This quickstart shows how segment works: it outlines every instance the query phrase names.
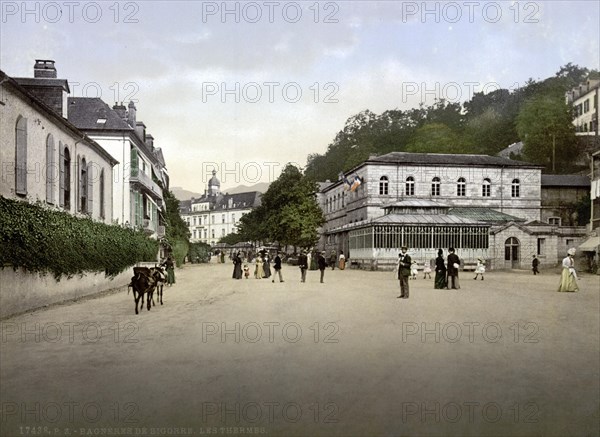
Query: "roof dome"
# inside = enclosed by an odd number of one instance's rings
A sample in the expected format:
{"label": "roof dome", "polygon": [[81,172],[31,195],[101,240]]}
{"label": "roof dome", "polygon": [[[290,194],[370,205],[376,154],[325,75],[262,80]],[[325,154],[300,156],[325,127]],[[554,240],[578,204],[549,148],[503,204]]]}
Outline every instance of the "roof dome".
{"label": "roof dome", "polygon": [[216,176],[216,172],[214,169],[212,172],[212,177],[209,181],[208,183],[209,187],[216,186],[216,187],[220,187],[220,182],[218,178]]}

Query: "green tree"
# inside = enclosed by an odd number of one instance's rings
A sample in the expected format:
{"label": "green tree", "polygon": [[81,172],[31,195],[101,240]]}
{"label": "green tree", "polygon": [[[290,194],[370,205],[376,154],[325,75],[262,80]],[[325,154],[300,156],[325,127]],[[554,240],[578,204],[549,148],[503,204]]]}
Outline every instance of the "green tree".
{"label": "green tree", "polygon": [[571,171],[570,162],[577,152],[577,143],[573,125],[571,107],[566,104],[563,96],[554,92],[545,94],[537,95],[524,104],[517,118],[517,131],[524,144],[523,152],[527,160],[545,166],[546,171],[554,173],[559,172],[565,173]]}
{"label": "green tree", "polygon": [[411,138],[406,147],[406,152],[423,153],[464,153],[465,149],[462,137],[445,124],[439,123],[426,123],[418,129]]}
{"label": "green tree", "polygon": [[189,243],[190,233],[186,223],[184,222],[179,213],[179,201],[171,191],[167,190],[163,190],[163,198],[165,202],[166,210],[165,224],[166,228],[166,239],[171,248],[173,257],[178,265],[183,265],[183,260],[189,250]]}
{"label": "green tree", "polygon": [[242,217],[240,225],[240,234],[244,240],[249,241],[277,242],[283,245],[291,245],[307,247],[314,245],[318,239],[318,234],[317,230],[324,222],[322,211],[316,201],[317,184],[309,178],[303,175],[297,167],[288,164],[284,169],[278,179],[271,183],[270,187],[261,199],[261,205]]}

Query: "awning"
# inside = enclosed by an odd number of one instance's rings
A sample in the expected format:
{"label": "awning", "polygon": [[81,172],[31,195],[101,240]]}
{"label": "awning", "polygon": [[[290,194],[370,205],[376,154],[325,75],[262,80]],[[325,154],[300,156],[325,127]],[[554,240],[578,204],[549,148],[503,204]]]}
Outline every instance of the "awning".
{"label": "awning", "polygon": [[577,248],[581,251],[588,252],[596,252],[597,249],[600,244],[600,238],[599,236],[595,236],[589,238]]}

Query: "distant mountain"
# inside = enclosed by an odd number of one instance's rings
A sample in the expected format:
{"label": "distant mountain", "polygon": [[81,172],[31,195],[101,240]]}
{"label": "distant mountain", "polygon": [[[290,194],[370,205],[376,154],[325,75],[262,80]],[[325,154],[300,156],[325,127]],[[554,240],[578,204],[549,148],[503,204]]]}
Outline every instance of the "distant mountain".
{"label": "distant mountain", "polygon": [[202,193],[192,192],[193,191],[186,190],[181,187],[170,187],[170,190],[175,196],[178,200],[188,200],[192,198],[192,197],[197,198],[202,196]]}
{"label": "distant mountain", "polygon": [[242,185],[235,187],[231,189],[225,189],[224,191],[230,194],[235,194],[245,192],[257,191],[261,193],[265,193],[269,187],[269,183],[264,182],[262,183],[258,183],[254,185],[248,186]]}
{"label": "distant mountain", "polygon": [[[234,194],[246,192],[257,191],[261,193],[265,193],[269,187],[269,183],[258,183],[254,185],[248,186],[242,185],[229,189],[225,189],[222,191],[230,194]],[[192,198],[192,197],[197,198],[201,197],[204,194],[187,190],[181,187],[171,187],[170,189],[178,200],[188,200]]]}

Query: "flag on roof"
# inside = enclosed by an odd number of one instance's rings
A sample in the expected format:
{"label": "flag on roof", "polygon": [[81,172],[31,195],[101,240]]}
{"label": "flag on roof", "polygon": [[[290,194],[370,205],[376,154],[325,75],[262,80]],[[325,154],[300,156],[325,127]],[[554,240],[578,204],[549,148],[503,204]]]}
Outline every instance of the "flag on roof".
{"label": "flag on roof", "polygon": [[357,175],[355,175],[354,180],[351,185],[351,186],[350,190],[353,192],[360,186],[362,182],[360,177]]}

